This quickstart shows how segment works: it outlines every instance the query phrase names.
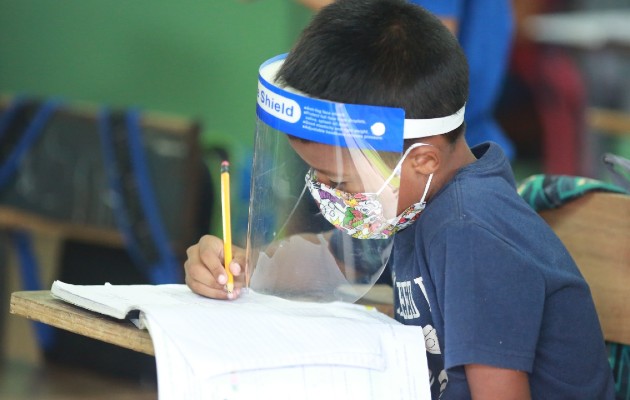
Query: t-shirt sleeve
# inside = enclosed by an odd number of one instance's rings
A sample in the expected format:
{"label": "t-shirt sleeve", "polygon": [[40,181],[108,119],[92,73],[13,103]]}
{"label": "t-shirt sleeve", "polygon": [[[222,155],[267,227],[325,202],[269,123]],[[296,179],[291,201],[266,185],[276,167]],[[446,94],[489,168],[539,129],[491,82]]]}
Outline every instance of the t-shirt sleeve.
{"label": "t-shirt sleeve", "polygon": [[463,8],[463,0],[412,0],[411,3],[419,5],[423,7],[432,13],[440,17],[445,17],[459,19],[461,15]]}
{"label": "t-shirt sleeve", "polygon": [[469,364],[480,364],[531,372],[544,309],[545,287],[543,276],[528,258],[527,254],[522,254],[515,246],[479,225],[468,222],[459,222],[442,231],[440,240],[433,240],[434,246],[430,247],[430,271],[436,287],[438,305],[444,317],[444,352],[446,368]]}

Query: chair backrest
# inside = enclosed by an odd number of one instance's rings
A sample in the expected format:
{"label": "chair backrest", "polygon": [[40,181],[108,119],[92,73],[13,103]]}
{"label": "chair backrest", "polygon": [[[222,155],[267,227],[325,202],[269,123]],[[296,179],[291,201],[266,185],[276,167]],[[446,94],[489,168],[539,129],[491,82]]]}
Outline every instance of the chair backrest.
{"label": "chair backrest", "polygon": [[630,345],[630,196],[625,195],[600,192],[591,192],[556,209],[541,211],[540,215],[547,221],[568,249],[590,287],[605,338],[608,341]]}
{"label": "chair backrest", "polygon": [[[41,129],[41,133],[28,149],[12,177],[0,190],[0,229],[23,229],[96,244],[123,247],[123,239],[115,210],[117,203],[113,197],[102,145],[100,110],[96,105],[63,103],[54,113]],[[157,209],[169,239],[178,254],[184,254],[185,248],[197,239],[199,184],[202,161],[199,140],[200,126],[197,120],[152,112],[143,112],[140,117],[141,143],[145,163],[141,164],[146,169]],[[26,99],[0,134],[0,167],[4,166],[12,151],[20,147],[20,142],[35,119],[43,101],[35,99]],[[129,134],[121,130],[127,110],[117,109],[109,113],[124,116],[109,120],[113,146],[129,149]],[[130,225],[136,221],[132,218],[142,211],[136,199],[125,199]],[[0,123],[14,99],[0,96]],[[118,158],[117,171],[132,171],[132,161]],[[128,181],[133,174],[126,172],[121,184],[134,188],[142,183]]]}
{"label": "chair backrest", "polygon": [[587,123],[589,127],[594,133],[609,136],[630,136],[630,114],[625,112],[608,109],[596,108],[592,107],[587,110]]}

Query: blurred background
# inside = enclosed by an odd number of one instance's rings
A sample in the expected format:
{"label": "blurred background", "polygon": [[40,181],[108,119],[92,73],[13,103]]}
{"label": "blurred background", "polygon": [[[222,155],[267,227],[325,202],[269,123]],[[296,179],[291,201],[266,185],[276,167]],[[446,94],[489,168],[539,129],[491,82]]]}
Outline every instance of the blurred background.
{"label": "blurred background", "polygon": [[[149,168],[147,177],[152,183],[165,234],[178,243],[170,254],[155,255],[148,265],[182,261],[184,249],[202,233],[220,233],[220,210],[215,197],[221,158],[231,160],[235,243],[243,245],[246,231],[250,165],[252,156],[258,66],[268,58],[288,51],[314,12],[304,4],[292,0],[221,1],[117,0],[0,0],[0,160],[6,161],[14,148],[2,130],[25,129],[48,99],[60,100],[69,111],[52,119],[43,136],[53,142],[33,145],[39,160],[50,158],[65,166],[55,171],[30,159],[28,168],[19,164],[6,180],[0,176],[0,208],[9,208],[9,213],[0,216],[0,399],[39,399],[156,398],[154,359],[56,331],[45,344],[29,321],[8,314],[10,293],[19,290],[48,289],[55,278],[74,283],[159,283],[170,279],[138,267],[138,259],[129,256],[121,239],[104,233],[84,244],[84,234],[61,235],[59,230],[38,229],[39,224],[24,224],[30,231],[36,267],[26,268],[13,236],[22,222],[6,222],[26,201],[19,183],[30,188],[33,199],[28,212],[44,211],[45,221],[94,227],[106,233],[118,228],[115,207],[107,203],[107,188],[99,199],[83,200],[53,207],[45,205],[63,202],[64,192],[85,199],[98,185],[107,186],[107,168],[100,167],[99,112],[104,106],[121,114],[138,109],[145,118],[143,134]],[[518,181],[534,174],[576,175],[609,181],[612,177],[601,159],[606,152],[630,158],[630,28],[630,0],[513,0],[515,31],[507,75],[503,81],[494,116],[514,146],[513,168]],[[133,230],[141,255],[151,254],[145,233]],[[21,98],[22,124],[6,122]],[[127,210],[127,216],[141,220],[150,207]],[[88,165],[92,172],[86,177],[76,178],[80,165]],[[40,189],[34,182],[40,182],[50,195],[47,204]]]}

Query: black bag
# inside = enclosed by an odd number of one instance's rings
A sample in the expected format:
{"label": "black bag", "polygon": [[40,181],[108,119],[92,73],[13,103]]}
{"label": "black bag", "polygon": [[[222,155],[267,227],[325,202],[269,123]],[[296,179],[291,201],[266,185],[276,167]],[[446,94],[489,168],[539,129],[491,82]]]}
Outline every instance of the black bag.
{"label": "black bag", "polygon": [[[74,284],[104,284],[183,283],[183,263],[186,248],[208,230],[214,197],[209,171],[202,160],[198,142],[199,125],[195,122],[145,116],[134,110],[86,110],[73,108],[58,101],[17,98],[7,105],[0,104],[0,205],[70,229],[74,234],[64,239],[61,251],[59,280]],[[38,335],[46,360],[87,368],[121,377],[155,380],[155,359],[149,356],[65,331],[39,325],[45,329],[45,335]],[[24,229],[11,227],[10,238],[19,238],[14,242],[22,261],[20,266],[26,290],[48,289],[39,284],[36,257],[28,245],[29,228],[26,224]],[[126,239],[113,244],[109,238],[118,234]],[[81,234],[88,227],[90,235]]]}

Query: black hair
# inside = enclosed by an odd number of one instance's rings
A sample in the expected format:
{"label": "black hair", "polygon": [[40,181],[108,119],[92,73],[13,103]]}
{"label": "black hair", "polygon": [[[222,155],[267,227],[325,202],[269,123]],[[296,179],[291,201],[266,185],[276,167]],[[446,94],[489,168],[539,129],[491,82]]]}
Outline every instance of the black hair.
{"label": "black hair", "polygon": [[[451,115],[463,106],[468,96],[468,67],[465,56],[456,38],[437,18],[421,7],[402,0],[337,0],[316,14],[287,57],[277,76],[278,81],[314,97],[343,103],[376,105],[403,108],[406,118],[433,118]],[[445,135],[452,142],[463,133],[463,126]]]}

